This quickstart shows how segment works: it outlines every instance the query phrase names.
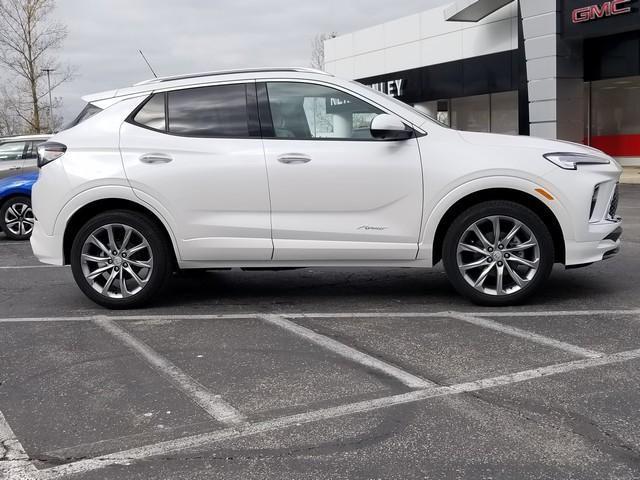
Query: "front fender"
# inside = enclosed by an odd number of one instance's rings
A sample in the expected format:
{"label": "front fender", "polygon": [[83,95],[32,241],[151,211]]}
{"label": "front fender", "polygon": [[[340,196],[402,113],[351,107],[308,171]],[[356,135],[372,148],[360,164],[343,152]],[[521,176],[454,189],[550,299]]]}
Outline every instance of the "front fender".
{"label": "front fender", "polygon": [[[566,243],[567,238],[573,238],[573,226],[567,209],[562,201],[544,181],[536,182],[517,177],[503,175],[501,176],[493,176],[480,178],[468,181],[456,187],[437,202],[430,212],[425,212],[425,220],[422,226],[417,259],[426,261],[431,266],[433,259],[433,246],[437,229],[444,216],[456,203],[470,195],[486,190],[495,189],[506,189],[515,190],[529,195],[540,200],[552,211],[559,223]],[[554,200],[549,200],[536,192],[536,188],[543,188],[554,196]]]}

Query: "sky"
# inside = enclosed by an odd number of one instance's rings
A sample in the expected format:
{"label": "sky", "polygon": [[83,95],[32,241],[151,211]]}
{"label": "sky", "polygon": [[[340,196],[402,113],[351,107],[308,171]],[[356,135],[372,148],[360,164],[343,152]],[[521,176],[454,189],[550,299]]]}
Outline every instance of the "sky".
{"label": "sky", "polygon": [[68,27],[68,37],[58,55],[59,59],[74,66],[77,74],[74,80],[54,90],[54,96],[63,99],[62,115],[69,121],[82,107],[81,95],[123,87],[153,77],[137,50],[142,49],[159,76],[240,67],[275,66],[309,66],[312,40],[316,34],[324,32],[346,33],[432,8],[453,0],[225,0],[58,0],[53,16]]}

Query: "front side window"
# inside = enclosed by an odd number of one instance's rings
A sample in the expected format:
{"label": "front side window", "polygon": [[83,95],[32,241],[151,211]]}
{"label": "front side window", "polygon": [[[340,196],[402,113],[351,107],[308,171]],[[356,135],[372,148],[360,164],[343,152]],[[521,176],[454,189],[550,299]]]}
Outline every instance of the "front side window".
{"label": "front side window", "polygon": [[338,90],[320,85],[302,83],[274,82],[267,84],[269,102],[273,124],[275,138],[308,139],[356,139],[373,140],[370,130],[370,124],[374,117],[385,112],[357,98]]}
{"label": "front side window", "polygon": [[0,161],[4,161],[19,160],[23,158],[26,142],[22,141],[23,142],[11,142],[0,144]]}
{"label": "front side window", "polygon": [[249,121],[247,107],[247,87],[243,84],[232,84],[173,91],[168,93],[168,131],[173,134],[204,137],[236,137],[244,138],[249,137]]}

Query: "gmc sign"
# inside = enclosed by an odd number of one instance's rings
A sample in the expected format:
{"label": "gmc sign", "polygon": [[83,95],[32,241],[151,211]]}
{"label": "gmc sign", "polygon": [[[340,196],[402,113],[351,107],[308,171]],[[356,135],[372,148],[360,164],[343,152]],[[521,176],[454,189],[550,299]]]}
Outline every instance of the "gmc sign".
{"label": "gmc sign", "polygon": [[572,23],[577,24],[614,16],[631,13],[632,9],[629,5],[632,0],[610,0],[598,5],[592,5],[585,7],[574,9],[571,17]]}

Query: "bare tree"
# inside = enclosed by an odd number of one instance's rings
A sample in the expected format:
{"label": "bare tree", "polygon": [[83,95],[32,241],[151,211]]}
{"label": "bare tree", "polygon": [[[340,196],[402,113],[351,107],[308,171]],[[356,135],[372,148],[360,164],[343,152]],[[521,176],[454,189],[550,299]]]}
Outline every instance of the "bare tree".
{"label": "bare tree", "polygon": [[47,124],[48,120],[43,118],[42,100],[49,92],[44,69],[52,69],[56,72],[51,85],[51,90],[73,77],[72,68],[63,65],[52,55],[53,51],[61,47],[67,35],[66,26],[49,20],[50,14],[55,6],[55,0],[0,0],[0,66],[4,67],[14,80],[12,84],[17,94],[12,103],[13,110],[25,123],[28,131],[39,133],[45,130],[53,130],[54,126]]}
{"label": "bare tree", "polygon": [[312,41],[311,63],[311,67],[320,70],[324,70],[325,66],[325,55],[324,44],[326,40],[334,38],[338,35],[334,32],[329,33],[325,33],[317,34]]}
{"label": "bare tree", "polygon": [[6,81],[1,80],[2,86],[0,89],[0,137],[7,136],[16,135],[24,131],[24,123],[15,112],[15,93],[8,89]]}

